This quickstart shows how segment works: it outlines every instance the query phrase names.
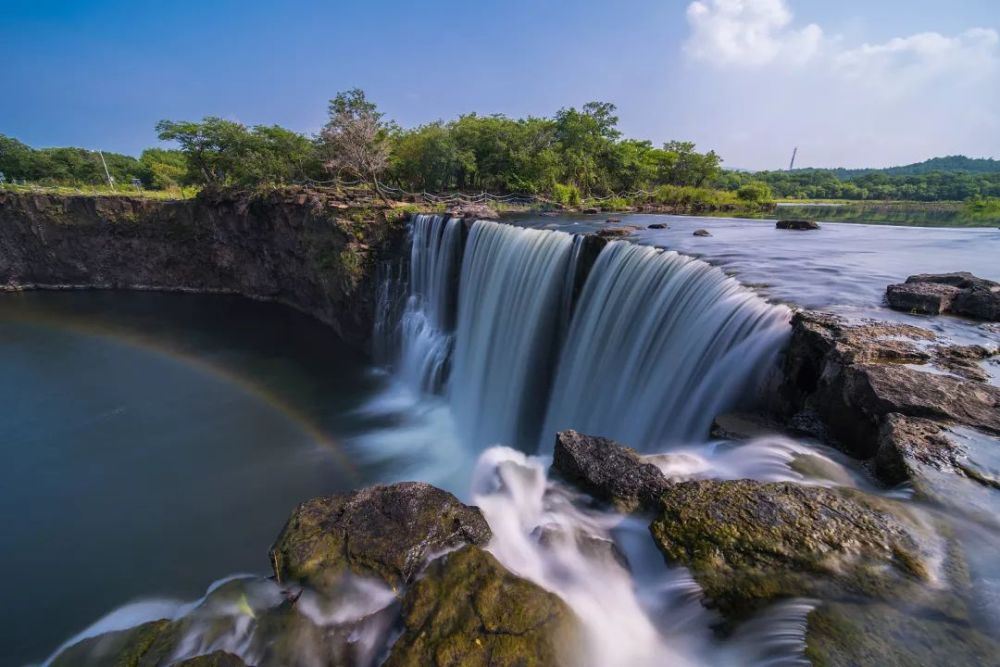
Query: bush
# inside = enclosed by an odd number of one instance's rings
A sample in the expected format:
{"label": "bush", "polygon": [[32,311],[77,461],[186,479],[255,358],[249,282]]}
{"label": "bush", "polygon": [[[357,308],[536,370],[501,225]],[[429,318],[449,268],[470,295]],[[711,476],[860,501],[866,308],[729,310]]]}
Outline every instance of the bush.
{"label": "bush", "polygon": [[758,204],[763,204],[773,202],[773,194],[770,186],[765,183],[758,181],[752,181],[740,187],[737,191],[737,197],[741,200],[751,203]]}
{"label": "bush", "polygon": [[625,211],[631,208],[631,205],[629,201],[621,197],[612,197],[599,203],[601,209],[607,211]]}
{"label": "bush", "polygon": [[557,203],[570,206],[579,206],[581,202],[581,195],[579,190],[575,185],[571,184],[566,185],[557,183],[553,186],[552,197]]}

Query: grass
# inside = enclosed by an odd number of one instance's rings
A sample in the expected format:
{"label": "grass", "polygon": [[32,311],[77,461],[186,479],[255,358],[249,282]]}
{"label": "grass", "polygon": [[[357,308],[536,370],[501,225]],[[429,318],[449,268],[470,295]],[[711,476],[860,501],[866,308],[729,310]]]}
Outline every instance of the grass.
{"label": "grass", "polygon": [[967,203],[955,202],[820,200],[785,200],[777,210],[777,217],[781,219],[802,218],[823,220],[835,222],[848,222],[940,227],[958,227],[995,226],[1000,224],[1000,205],[994,209],[991,205],[972,207]]}
{"label": "grass", "polygon": [[33,184],[29,185],[1,184],[0,192],[47,194],[67,196],[79,195],[90,196],[117,196],[138,197],[156,200],[177,200],[194,198],[200,190],[195,187],[188,187],[165,190],[149,190],[136,188],[132,186],[117,186],[114,190],[105,185],[55,186]]}

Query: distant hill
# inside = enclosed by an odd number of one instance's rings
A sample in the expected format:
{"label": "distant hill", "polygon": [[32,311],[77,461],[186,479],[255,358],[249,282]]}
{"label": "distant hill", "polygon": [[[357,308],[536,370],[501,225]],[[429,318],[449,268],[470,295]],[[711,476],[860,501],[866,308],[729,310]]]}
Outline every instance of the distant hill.
{"label": "distant hill", "polygon": [[848,169],[843,168],[800,170],[804,171],[829,171],[842,180],[849,180],[854,178],[871,174],[880,174],[896,176],[909,176],[933,173],[966,173],[971,174],[1000,173],[1000,160],[989,158],[971,158],[960,155],[932,158],[922,162],[906,165],[886,168]]}

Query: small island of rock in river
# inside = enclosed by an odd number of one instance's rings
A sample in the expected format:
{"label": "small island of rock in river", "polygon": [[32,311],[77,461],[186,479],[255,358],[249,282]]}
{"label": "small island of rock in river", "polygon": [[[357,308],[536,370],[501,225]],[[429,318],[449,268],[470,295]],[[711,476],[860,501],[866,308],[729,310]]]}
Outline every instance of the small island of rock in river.
{"label": "small island of rock in river", "polygon": [[1000,666],[1000,160],[999,128],[1000,48],[995,16],[970,2],[935,10],[891,1],[914,25],[893,25],[868,8],[810,10],[796,0],[702,0],[657,8],[583,2],[568,6],[325,6],[252,0],[233,8],[23,5],[0,11],[6,102],[0,124],[0,527],[6,586],[0,612],[0,667],[784,667]]}

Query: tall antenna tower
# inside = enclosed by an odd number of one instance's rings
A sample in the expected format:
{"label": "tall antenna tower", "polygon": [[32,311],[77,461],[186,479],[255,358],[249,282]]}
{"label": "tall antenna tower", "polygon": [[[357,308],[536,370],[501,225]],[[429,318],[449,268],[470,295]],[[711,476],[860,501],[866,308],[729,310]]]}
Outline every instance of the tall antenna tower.
{"label": "tall antenna tower", "polygon": [[789,167],[789,171],[793,170],[794,169],[795,161],[797,154],[797,149],[798,151],[797,145],[793,150],[793,151]]}

